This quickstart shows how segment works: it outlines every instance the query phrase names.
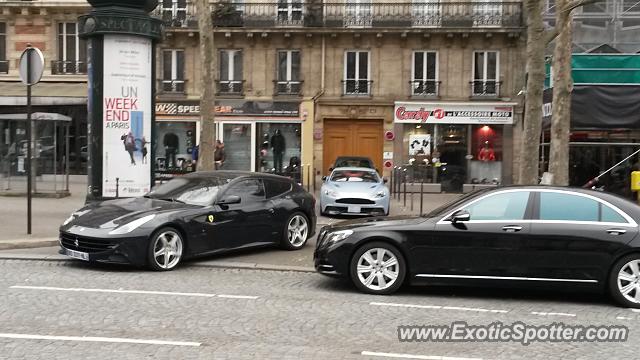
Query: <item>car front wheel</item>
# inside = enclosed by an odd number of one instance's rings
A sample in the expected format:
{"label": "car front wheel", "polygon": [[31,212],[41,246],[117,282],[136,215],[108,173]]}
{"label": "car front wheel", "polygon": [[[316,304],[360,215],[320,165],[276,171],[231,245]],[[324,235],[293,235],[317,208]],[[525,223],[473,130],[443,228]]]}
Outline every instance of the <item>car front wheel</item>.
{"label": "car front wheel", "polygon": [[609,280],[609,291],[613,298],[620,304],[626,307],[636,308],[640,308],[640,254],[632,254],[622,258],[613,266]]}
{"label": "car front wheel", "polygon": [[160,229],[153,234],[149,243],[148,258],[148,265],[152,270],[161,271],[168,271],[174,269],[180,262],[182,258],[184,246],[184,242],[181,235],[176,229],[170,227],[166,227]]}
{"label": "car front wheel", "polygon": [[405,277],[406,271],[406,263],[400,251],[395,247],[387,243],[381,242],[373,242],[364,245],[355,252],[350,264],[350,271],[351,279],[357,288],[362,291],[367,293],[381,295],[390,294],[396,291],[401,287]]}

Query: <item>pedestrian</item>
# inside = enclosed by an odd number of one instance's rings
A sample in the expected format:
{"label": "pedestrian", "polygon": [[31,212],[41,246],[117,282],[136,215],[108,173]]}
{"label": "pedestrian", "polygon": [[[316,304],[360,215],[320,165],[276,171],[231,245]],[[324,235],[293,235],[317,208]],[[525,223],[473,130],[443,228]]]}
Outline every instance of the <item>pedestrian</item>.
{"label": "pedestrian", "polygon": [[143,164],[147,163],[147,157],[148,151],[147,146],[148,142],[144,136],[143,136],[141,140],[142,161]]}
{"label": "pedestrian", "polygon": [[220,170],[222,167],[226,159],[226,156],[224,148],[224,144],[221,140],[216,140],[215,150],[214,154],[215,168],[216,170]]}

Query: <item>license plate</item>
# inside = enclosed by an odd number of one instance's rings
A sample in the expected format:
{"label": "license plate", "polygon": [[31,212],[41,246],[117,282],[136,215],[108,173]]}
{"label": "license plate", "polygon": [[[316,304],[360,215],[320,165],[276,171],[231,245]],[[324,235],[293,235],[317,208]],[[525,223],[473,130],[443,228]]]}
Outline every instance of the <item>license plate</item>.
{"label": "license plate", "polygon": [[89,254],[84,252],[75,251],[73,250],[65,249],[65,251],[66,255],[71,257],[74,258],[86,261],[89,261]]}
{"label": "license plate", "polygon": [[359,206],[348,206],[348,212],[351,213],[360,213],[361,211],[361,207]]}

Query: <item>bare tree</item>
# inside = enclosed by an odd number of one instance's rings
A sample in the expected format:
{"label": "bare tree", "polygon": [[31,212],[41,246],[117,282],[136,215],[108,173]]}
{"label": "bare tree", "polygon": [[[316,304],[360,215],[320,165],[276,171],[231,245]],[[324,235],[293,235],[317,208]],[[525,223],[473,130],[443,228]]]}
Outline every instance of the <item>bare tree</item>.
{"label": "bare tree", "polygon": [[550,160],[550,170],[554,176],[553,184],[563,184],[568,183],[568,150],[570,119],[570,99],[572,86],[571,71],[572,18],[571,11],[580,6],[596,2],[596,0],[556,0],[556,26],[551,29],[545,29],[543,18],[544,0],[525,0],[525,15],[527,23],[526,66],[528,77],[526,88],[525,113],[524,120],[523,143],[520,156],[520,170],[517,183],[522,184],[534,184],[538,183],[539,167],[539,153],[543,99],[542,98],[545,72],[544,61],[544,51],[547,45],[557,37],[553,66],[554,84],[551,149]]}
{"label": "bare tree", "polygon": [[520,164],[518,177],[516,183],[521,184],[534,184],[538,183],[539,167],[539,153],[544,80],[545,76],[544,53],[548,34],[544,27],[543,16],[544,0],[525,0],[524,5],[527,31],[526,48],[526,69],[527,73],[523,136],[520,157]]}
{"label": "bare tree", "polygon": [[214,37],[211,6],[209,0],[195,0],[196,10],[198,20],[201,70],[200,78],[201,94],[200,106],[201,120],[201,130],[199,146],[198,170],[211,171],[215,169],[215,161],[214,156],[216,132],[214,118],[215,96],[214,76],[215,72],[215,56],[216,52],[214,44]]}

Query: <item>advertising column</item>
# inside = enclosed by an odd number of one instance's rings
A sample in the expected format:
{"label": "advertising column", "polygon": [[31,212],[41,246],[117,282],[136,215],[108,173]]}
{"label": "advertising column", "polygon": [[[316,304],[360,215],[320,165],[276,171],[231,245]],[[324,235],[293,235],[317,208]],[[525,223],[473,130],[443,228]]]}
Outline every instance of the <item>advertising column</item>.
{"label": "advertising column", "polygon": [[103,173],[102,196],[106,198],[119,196],[126,197],[142,195],[151,189],[151,163],[148,155],[151,144],[152,90],[152,43],[150,39],[126,35],[104,35],[103,137]]}

